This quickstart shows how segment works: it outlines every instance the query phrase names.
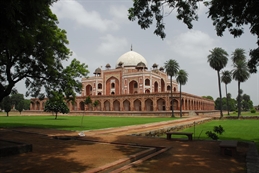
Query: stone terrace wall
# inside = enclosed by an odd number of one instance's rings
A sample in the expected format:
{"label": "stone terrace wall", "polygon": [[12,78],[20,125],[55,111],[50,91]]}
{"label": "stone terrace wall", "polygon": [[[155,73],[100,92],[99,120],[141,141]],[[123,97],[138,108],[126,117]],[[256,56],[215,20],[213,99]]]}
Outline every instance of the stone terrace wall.
{"label": "stone terrace wall", "polygon": [[133,135],[140,136],[157,137],[164,135],[166,132],[175,131],[179,131],[184,129],[187,128],[194,127],[192,126],[197,125],[208,122],[214,119],[212,118],[206,118],[206,119],[195,121],[194,123],[192,122],[184,123],[180,125],[169,126],[162,128],[150,131],[138,133],[132,134]]}

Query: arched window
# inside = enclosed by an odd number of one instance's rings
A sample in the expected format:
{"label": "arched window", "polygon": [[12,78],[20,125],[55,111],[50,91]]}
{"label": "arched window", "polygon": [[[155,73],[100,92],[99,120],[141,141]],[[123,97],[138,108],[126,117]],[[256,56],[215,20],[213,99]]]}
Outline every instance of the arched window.
{"label": "arched window", "polygon": [[134,88],[138,88],[138,83],[136,81],[134,84]]}
{"label": "arched window", "polygon": [[115,83],[111,83],[111,88],[115,88]]}
{"label": "arched window", "polygon": [[112,92],[111,91],[111,95],[114,95],[116,93]]}
{"label": "arched window", "polygon": [[148,86],[150,86],[150,80],[148,79],[145,80],[145,85]]}
{"label": "arched window", "polygon": [[102,84],[100,82],[98,85],[98,89],[102,89]]}
{"label": "arched window", "polygon": [[167,91],[170,91],[171,88],[168,84],[167,89]]}

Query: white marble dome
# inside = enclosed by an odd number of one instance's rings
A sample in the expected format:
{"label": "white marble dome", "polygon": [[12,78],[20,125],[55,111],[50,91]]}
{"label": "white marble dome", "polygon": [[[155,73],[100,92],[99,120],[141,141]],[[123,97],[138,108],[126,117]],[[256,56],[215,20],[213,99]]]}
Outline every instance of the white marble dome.
{"label": "white marble dome", "polygon": [[127,52],[119,57],[117,61],[115,67],[116,65],[116,68],[120,66],[120,65],[118,64],[123,63],[122,66],[125,67],[136,67],[138,63],[143,62],[147,67],[147,62],[145,58],[141,55],[138,53],[134,51],[131,51]]}

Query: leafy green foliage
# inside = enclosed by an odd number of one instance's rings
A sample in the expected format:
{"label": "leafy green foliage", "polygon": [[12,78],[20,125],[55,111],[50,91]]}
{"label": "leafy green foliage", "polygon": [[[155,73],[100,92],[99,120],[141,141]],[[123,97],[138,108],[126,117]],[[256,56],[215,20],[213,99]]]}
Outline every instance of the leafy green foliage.
{"label": "leafy green foliage", "polygon": [[214,100],[212,96],[202,96],[202,97],[207,99]]}
{"label": "leafy green foliage", "polygon": [[75,60],[73,60],[70,66],[64,69],[61,61],[68,60],[71,54],[70,50],[67,47],[68,41],[66,35],[66,31],[57,27],[58,21],[56,15],[51,12],[50,7],[57,0],[44,0],[40,1],[30,0],[25,1],[19,0],[0,1],[0,17],[1,23],[0,30],[1,34],[0,45],[0,101],[6,96],[10,94],[16,83],[24,79],[25,79],[26,88],[28,89],[26,96],[30,95],[33,97],[38,97],[43,86],[47,93],[54,88],[57,90],[63,90],[66,96],[70,97],[75,95],[75,92],[79,92],[81,89],[80,81],[75,80],[79,77],[87,75],[88,71],[86,70],[87,66]]}
{"label": "leafy green foliage", "polygon": [[205,134],[209,137],[214,140],[218,140],[219,138],[217,134],[222,135],[222,134],[224,131],[223,127],[220,125],[218,126],[214,126],[213,131],[214,132],[209,131],[208,130]]}
{"label": "leafy green foliage", "polygon": [[256,109],[253,108],[249,111],[252,113],[256,113]]}
{"label": "leafy green foliage", "polygon": [[[226,97],[223,97],[222,100],[222,110],[228,111],[227,110],[231,111],[235,111],[237,106],[237,103],[236,99],[230,98],[228,98],[228,101]],[[217,98],[215,101],[215,108],[216,110],[220,110],[220,98]]]}
{"label": "leafy green foliage", "polygon": [[154,32],[154,34],[158,35],[159,36],[163,39],[166,35],[164,31],[165,27],[164,22],[163,24],[164,10],[164,6],[168,6],[169,8],[177,10],[178,14],[176,16],[178,20],[182,20],[187,26],[190,30],[193,27],[192,22],[194,20],[198,20],[198,17],[197,12],[198,6],[197,2],[201,0],[191,0],[187,1],[183,0],[164,0],[160,1],[152,0],[144,0],[146,1],[138,0],[134,0],[133,7],[128,10],[129,14],[128,18],[132,21],[138,19],[138,23],[142,29],[146,29],[150,27],[150,26],[153,22],[154,18],[156,21],[156,28]]}
{"label": "leafy green foliage", "polygon": [[227,70],[223,71],[222,70],[221,82],[225,83],[226,98],[227,100],[227,106],[228,116],[229,114],[229,104],[228,101],[229,103],[229,98],[230,98],[227,93],[227,84],[228,84],[232,81],[231,72]]}
{"label": "leafy green foliage", "polygon": [[90,96],[86,97],[86,98],[84,102],[86,105],[87,103],[87,105],[92,103],[92,100]]}
{"label": "leafy green foliage", "polygon": [[[10,104],[11,108],[12,108],[13,107],[21,113],[24,109],[29,110],[30,108],[30,100],[25,100],[23,94],[18,93],[18,92],[16,89],[14,93],[13,91],[11,96],[6,96],[10,98],[8,98],[5,97],[0,105],[0,107],[5,107],[3,106],[7,104],[6,102],[8,102],[8,105]],[[6,109],[10,111],[7,111],[10,112],[11,109],[9,110],[9,107],[8,109]],[[7,98],[7,101],[6,100]]]}
{"label": "leafy green foliage", "polygon": [[248,63],[249,71],[251,73],[256,73],[257,71],[257,66],[259,66],[259,48],[255,49],[250,51],[250,59]]}
{"label": "leafy green foliage", "polygon": [[253,108],[253,102],[251,100],[249,95],[245,94],[244,93],[241,97],[242,101],[241,102],[242,110],[247,111],[248,111]]}
{"label": "leafy green foliage", "polygon": [[[258,37],[257,43],[259,46],[259,23],[258,19],[259,11],[259,0],[208,0],[203,2],[209,9],[206,13],[208,14],[208,18],[211,18],[215,27],[215,30],[218,36],[222,36],[226,29],[235,37],[241,36],[244,32],[244,25],[249,25],[250,33]],[[165,32],[165,25],[163,22],[163,18],[169,14],[164,12],[164,8],[168,8],[177,12],[176,17],[177,19],[182,20],[184,24],[186,24],[189,29],[193,28],[192,22],[198,20],[198,9],[202,0],[159,0],[161,1],[153,0],[134,0],[133,6],[128,11],[129,14],[128,17],[130,21],[138,20],[138,24],[142,29],[146,29],[150,27],[155,19],[156,24],[154,33],[164,39],[166,35]],[[256,66],[259,66],[259,48],[251,50],[250,54],[251,58],[248,64],[249,64],[250,72],[253,73],[257,72]]]}
{"label": "leafy green foliage", "polygon": [[6,113],[8,117],[9,116],[9,112],[11,111],[13,103],[12,105],[12,101],[10,96],[7,96],[2,100],[1,105],[3,106],[1,106]]}
{"label": "leafy green foliage", "polygon": [[30,110],[30,102],[32,102],[28,99],[25,99],[24,102],[24,110]]}
{"label": "leafy green foliage", "polygon": [[217,134],[210,131],[207,131],[205,134],[210,138],[214,140],[218,140],[219,136],[218,138]]}
{"label": "leafy green foliage", "polygon": [[95,108],[99,105],[99,101],[95,100],[93,103],[93,105]]}
{"label": "leafy green foliage", "polygon": [[24,101],[23,99],[22,101],[21,101],[17,104],[15,105],[15,109],[19,111],[21,115],[22,110],[23,112],[25,102]]}
{"label": "leafy green foliage", "polygon": [[233,54],[237,55],[235,59],[232,58],[233,62],[233,66],[234,68],[231,73],[232,73],[232,78],[238,82],[238,96],[237,100],[238,104],[238,117],[240,117],[241,113],[241,93],[240,84],[241,82],[245,82],[250,77],[249,70],[249,69],[245,60],[246,60],[244,53],[244,51],[242,52],[237,53],[239,49],[236,49]]}
{"label": "leafy green foliage", "polygon": [[57,119],[57,115],[59,112],[63,114],[68,113],[69,113],[69,109],[64,101],[64,97],[62,93],[60,92],[52,91],[50,95],[48,96],[50,96],[45,105],[44,111],[47,112],[54,112],[55,114],[55,119]]}

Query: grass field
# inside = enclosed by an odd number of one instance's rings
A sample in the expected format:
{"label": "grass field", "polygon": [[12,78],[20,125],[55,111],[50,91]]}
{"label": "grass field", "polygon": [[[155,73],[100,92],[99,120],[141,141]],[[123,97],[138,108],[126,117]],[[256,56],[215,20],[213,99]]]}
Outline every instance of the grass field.
{"label": "grass field", "polygon": [[[259,111],[255,112],[257,113],[251,113],[250,111],[248,112],[241,112],[241,116],[259,116]],[[230,116],[238,116],[238,113],[236,112],[230,112]],[[224,114],[224,116],[227,116],[227,114]]]}
{"label": "grass field", "polygon": [[178,118],[169,118],[163,117],[159,118],[155,117],[118,117],[96,116],[60,116],[55,120],[53,115],[45,116],[11,116],[7,117],[0,113],[0,127],[28,127],[49,128],[54,129],[71,130],[75,131],[80,130],[85,130],[100,129],[105,128],[116,127],[132,125],[143,124],[156,122],[172,120]]}
{"label": "grass field", "polygon": [[259,120],[215,120],[210,122],[202,124],[196,126],[191,128],[185,129],[182,131],[189,132],[194,132],[194,135],[195,139],[211,139],[205,134],[207,130],[208,131],[213,131],[214,126],[218,126],[221,125],[225,131],[222,135],[217,135],[219,136],[219,140],[229,140],[248,141],[252,141],[256,142],[258,148],[259,146]]}

